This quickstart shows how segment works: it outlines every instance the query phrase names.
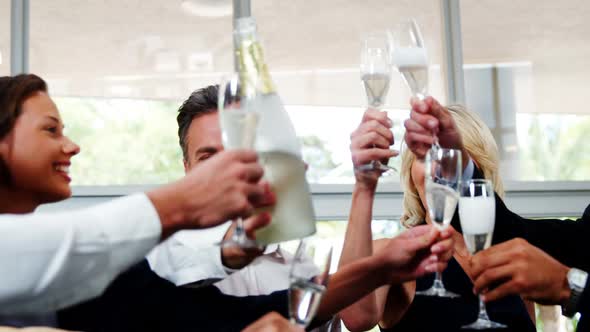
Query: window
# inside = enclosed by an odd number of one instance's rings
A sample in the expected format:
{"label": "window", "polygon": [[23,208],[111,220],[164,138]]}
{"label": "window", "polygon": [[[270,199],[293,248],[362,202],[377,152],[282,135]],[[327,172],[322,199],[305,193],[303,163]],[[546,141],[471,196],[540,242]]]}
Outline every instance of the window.
{"label": "window", "polygon": [[0,0],[0,76],[9,75],[10,73],[10,21],[11,23],[10,17],[11,13],[10,6],[10,0]]}
{"label": "window", "polygon": [[487,124],[492,128],[500,148],[505,178],[524,181],[545,181],[566,180],[581,181],[590,179],[590,147],[585,143],[590,126],[590,110],[583,99],[588,91],[587,77],[590,73],[588,68],[590,51],[590,23],[586,19],[590,6],[587,2],[574,0],[558,2],[546,0],[538,1],[528,0],[516,2],[503,0],[461,1],[463,40],[467,102],[474,110],[485,116]]}
{"label": "window", "polygon": [[[165,182],[183,174],[176,134],[175,111],[193,90],[217,82],[223,72],[231,71],[233,65],[232,44],[231,1],[221,1],[218,6],[203,7],[200,1],[89,1],[73,6],[66,0],[47,1],[31,0],[30,27],[30,70],[46,79],[61,111],[70,134],[82,146],[82,153],[73,160],[72,171],[75,185],[151,184]],[[311,183],[353,183],[349,149],[349,133],[359,124],[366,101],[359,77],[360,38],[363,32],[394,27],[398,19],[415,16],[423,30],[430,56],[430,93],[442,97],[444,85],[441,72],[440,10],[437,3],[426,0],[413,1],[411,5],[399,2],[342,2],[331,0],[315,4],[262,0],[252,2],[252,11],[258,22],[260,36],[265,46],[266,56],[274,80],[291,116],[304,147],[304,155],[310,166],[308,176]],[[409,93],[398,74],[394,73],[386,106],[395,122],[398,145],[402,136],[402,119],[407,116]],[[387,181],[399,181],[398,176],[390,176]],[[125,146],[124,154],[115,147]]]}

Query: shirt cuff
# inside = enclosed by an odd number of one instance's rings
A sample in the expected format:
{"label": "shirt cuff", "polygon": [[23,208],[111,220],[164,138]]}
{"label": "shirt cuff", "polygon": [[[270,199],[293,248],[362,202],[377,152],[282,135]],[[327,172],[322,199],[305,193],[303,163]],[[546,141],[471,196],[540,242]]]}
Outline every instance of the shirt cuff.
{"label": "shirt cuff", "polygon": [[469,156],[469,160],[467,165],[463,171],[462,176],[462,181],[465,182],[471,180],[473,177],[474,171],[474,167],[475,167],[472,159]]}

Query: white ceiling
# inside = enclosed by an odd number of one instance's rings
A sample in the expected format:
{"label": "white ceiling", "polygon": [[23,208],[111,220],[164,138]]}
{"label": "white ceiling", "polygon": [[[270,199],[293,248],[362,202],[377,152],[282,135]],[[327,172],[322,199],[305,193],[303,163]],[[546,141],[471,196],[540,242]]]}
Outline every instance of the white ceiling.
{"label": "white ceiling", "polygon": [[[231,17],[207,18],[191,16],[181,9],[180,0],[31,0],[30,70],[56,81],[54,89],[66,94],[97,95],[125,89],[114,87],[97,86],[93,79],[130,83],[140,86],[159,85],[154,97],[179,97],[201,82],[217,79],[205,74],[230,70],[232,65],[231,48]],[[314,72],[312,79],[317,83],[321,71],[332,71],[333,79],[323,78],[320,87],[335,85],[346,96],[354,89],[354,97],[342,103],[362,100],[355,71],[358,66],[359,37],[363,32],[391,27],[398,21],[409,16],[416,17],[423,28],[432,64],[440,64],[441,45],[439,1],[433,0],[282,0],[252,0],[253,9],[266,50],[271,70],[287,72],[307,70]],[[536,95],[548,98],[549,111],[559,107],[561,98],[550,98],[546,95],[560,96],[564,85],[571,86],[570,93],[585,94],[590,55],[590,2],[582,0],[461,0],[464,57],[465,63],[532,62]],[[7,72],[7,62],[9,0],[0,0],[0,49],[5,57],[0,72]],[[434,82],[432,91],[443,92],[441,82]],[[341,83],[343,78],[355,80],[349,84]],[[300,102],[309,102],[319,98],[310,97]],[[340,71],[347,75],[333,74]],[[326,99],[334,100],[335,94]]]}

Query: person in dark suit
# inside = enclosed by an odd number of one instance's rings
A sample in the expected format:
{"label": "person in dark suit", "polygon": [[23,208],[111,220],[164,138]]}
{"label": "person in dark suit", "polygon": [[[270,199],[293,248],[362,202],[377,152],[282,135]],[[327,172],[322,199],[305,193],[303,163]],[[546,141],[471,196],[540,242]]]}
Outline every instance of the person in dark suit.
{"label": "person in dark suit", "polygon": [[[509,210],[501,199],[496,195],[496,230],[502,229],[501,233],[508,234],[514,238],[474,255],[470,262],[475,269],[474,292],[484,291],[486,301],[492,301],[513,294],[519,294],[525,298],[544,304],[560,304],[564,314],[571,317],[577,312],[583,314],[578,326],[578,331],[585,331],[590,328],[585,320],[590,306],[590,287],[587,276],[590,269],[590,251],[583,247],[590,234],[590,204],[579,220],[560,220],[554,219],[532,220],[521,217]],[[428,97],[424,100],[412,99],[412,109],[410,117],[405,123],[407,146],[418,156],[423,156],[433,143],[433,132],[438,136],[440,146],[464,150],[462,139],[452,118],[444,108],[432,97]]]}

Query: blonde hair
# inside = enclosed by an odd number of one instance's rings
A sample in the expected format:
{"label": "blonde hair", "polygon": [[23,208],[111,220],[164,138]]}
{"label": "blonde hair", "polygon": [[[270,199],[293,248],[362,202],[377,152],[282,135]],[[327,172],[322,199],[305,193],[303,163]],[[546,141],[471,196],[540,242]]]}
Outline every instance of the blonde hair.
{"label": "blonde hair", "polygon": [[[465,148],[477,167],[482,171],[485,179],[490,179],[493,183],[494,189],[499,196],[503,197],[504,193],[502,180],[499,175],[499,153],[498,148],[491,132],[478,115],[469,111],[463,105],[451,105],[444,108],[449,111],[453,118],[462,137],[463,143]],[[407,147],[402,153],[401,178],[401,182],[404,186],[403,213],[401,217],[402,224],[406,227],[412,227],[425,222],[425,209],[419,196],[417,189],[414,184],[411,174],[411,167],[416,157]]]}

